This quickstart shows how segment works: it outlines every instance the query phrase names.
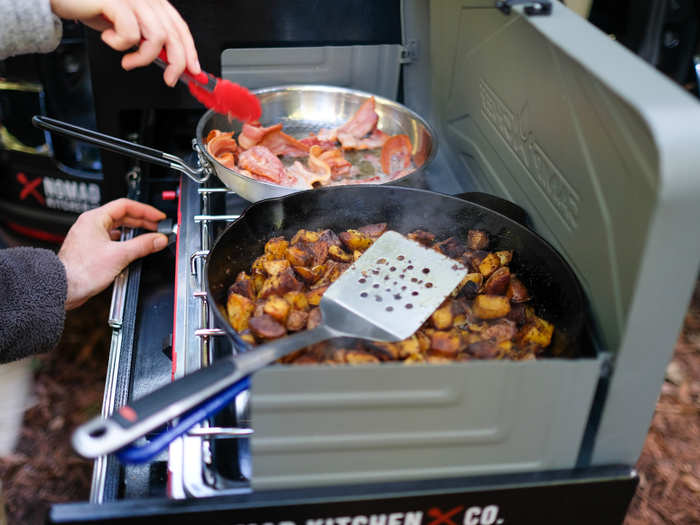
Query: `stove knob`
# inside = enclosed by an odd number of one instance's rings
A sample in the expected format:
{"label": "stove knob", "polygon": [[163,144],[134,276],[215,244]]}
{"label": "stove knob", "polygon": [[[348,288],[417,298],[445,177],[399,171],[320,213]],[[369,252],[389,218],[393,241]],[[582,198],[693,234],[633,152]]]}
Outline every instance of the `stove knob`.
{"label": "stove knob", "polygon": [[178,196],[178,190],[164,190],[166,191],[162,191],[161,196],[162,200],[167,201],[169,201],[176,200]]}

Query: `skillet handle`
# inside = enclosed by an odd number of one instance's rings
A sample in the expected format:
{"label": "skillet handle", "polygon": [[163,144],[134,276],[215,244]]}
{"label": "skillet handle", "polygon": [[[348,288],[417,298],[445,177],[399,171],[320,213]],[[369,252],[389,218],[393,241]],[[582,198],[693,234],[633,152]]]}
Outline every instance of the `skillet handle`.
{"label": "skillet handle", "polygon": [[454,197],[477,204],[496,212],[532,230],[531,222],[527,213],[524,209],[508,200],[501,198],[491,194],[480,192],[467,192],[454,195]]}
{"label": "skillet handle", "polygon": [[68,137],[95,145],[101,148],[178,171],[188,176],[198,183],[206,181],[210,177],[210,172],[204,168],[193,169],[177,156],[166,153],[159,150],[128,141],[48,117],[35,115],[32,119],[33,125],[38,128],[68,136]]}

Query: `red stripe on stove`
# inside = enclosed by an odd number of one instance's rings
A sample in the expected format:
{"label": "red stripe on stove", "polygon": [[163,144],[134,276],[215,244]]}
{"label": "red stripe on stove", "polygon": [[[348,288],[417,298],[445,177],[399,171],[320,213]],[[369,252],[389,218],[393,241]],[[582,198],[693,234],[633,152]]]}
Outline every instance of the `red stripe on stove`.
{"label": "red stripe on stove", "polygon": [[177,224],[178,226],[176,238],[176,258],[174,292],[173,319],[172,341],[171,352],[172,365],[171,374],[171,381],[174,380],[177,367],[176,334],[176,330],[178,298],[178,282],[179,256],[180,233],[182,230],[182,216],[181,212],[182,194],[182,176],[181,178],[177,193],[179,195],[177,211]]}
{"label": "red stripe on stove", "polygon": [[28,227],[12,222],[6,222],[7,226],[12,230],[22,235],[44,241],[59,244],[63,242],[66,237],[63,235],[55,234],[41,230]]}

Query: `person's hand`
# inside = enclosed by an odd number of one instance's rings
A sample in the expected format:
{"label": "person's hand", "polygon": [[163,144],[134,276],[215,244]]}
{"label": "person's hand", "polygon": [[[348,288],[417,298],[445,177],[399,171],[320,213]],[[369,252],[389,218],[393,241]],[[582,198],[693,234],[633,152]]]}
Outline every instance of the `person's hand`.
{"label": "person's hand", "polygon": [[163,249],[167,244],[167,237],[159,233],[145,233],[123,242],[116,242],[119,238],[119,226],[157,230],[157,222],[165,218],[165,214],[151,206],[127,199],[119,199],[81,214],[69,231],[57,255],[65,266],[68,286],[65,309],[69,310],[80,306],[90,298],[108,287],[119,273],[133,260]]}
{"label": "person's hand", "polygon": [[201,72],[196,50],[189,28],[175,8],[165,0],[50,0],[52,11],[61,18],[80,20],[84,24],[100,32],[102,40],[115,50],[126,51],[138,45],[138,50],[127,54],[122,58],[122,67],[127,70],[150,64],[165,46],[169,64],[163,75],[166,84],[173,87],[186,67],[194,76]]}

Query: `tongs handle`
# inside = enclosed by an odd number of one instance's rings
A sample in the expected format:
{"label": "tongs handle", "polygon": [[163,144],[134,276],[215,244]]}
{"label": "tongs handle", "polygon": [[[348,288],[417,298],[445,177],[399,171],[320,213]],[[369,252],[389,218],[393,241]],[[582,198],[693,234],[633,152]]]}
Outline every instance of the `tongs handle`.
{"label": "tongs handle", "polygon": [[108,135],[72,124],[44,116],[35,115],[32,119],[33,125],[39,128],[64,135],[82,141],[93,144],[101,148],[134,158],[179,171],[191,177],[197,182],[203,182],[208,176],[202,177],[203,169],[192,169],[179,157],[139,144]]}

